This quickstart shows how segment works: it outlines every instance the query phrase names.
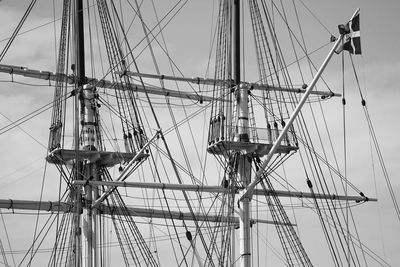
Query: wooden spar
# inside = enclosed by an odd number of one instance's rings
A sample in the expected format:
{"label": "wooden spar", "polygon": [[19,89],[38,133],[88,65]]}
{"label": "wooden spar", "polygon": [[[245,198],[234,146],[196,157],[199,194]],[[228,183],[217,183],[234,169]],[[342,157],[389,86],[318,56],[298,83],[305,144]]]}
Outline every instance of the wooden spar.
{"label": "wooden spar", "polygon": [[[126,90],[131,90],[139,92],[147,92],[148,94],[168,96],[176,98],[190,99],[196,101],[213,101],[218,100],[214,98],[192,93],[163,88],[155,86],[151,86],[147,85],[145,88],[141,85],[133,83],[129,84],[117,83],[102,79],[99,80],[94,78],[86,77],[86,81],[93,86],[107,89]],[[74,83],[74,79],[73,75],[68,75],[60,73],[54,73],[49,71],[45,71],[30,69],[26,67],[0,64],[0,72],[15,75],[19,75],[30,78],[53,81],[60,80],[72,84]],[[206,84],[211,85],[224,84],[229,85],[233,82],[230,80],[219,80],[207,78],[201,78],[197,77],[193,78],[177,77],[162,75],[157,75],[131,72],[127,72],[126,75],[131,76],[136,76],[146,78],[162,79],[176,81],[190,82],[196,84]],[[259,90],[285,92],[303,94],[306,90],[302,88],[279,87],[266,84],[252,83],[246,83],[251,90]],[[323,97],[340,97],[341,94],[325,91],[313,91],[309,94],[315,95],[319,95]],[[115,72],[119,74],[123,72]]]}
{"label": "wooden spar", "polygon": [[[169,219],[191,221],[195,220],[199,221],[216,222],[231,222],[237,224],[239,223],[239,218],[233,216],[229,217],[218,215],[213,215],[209,214],[205,215],[199,213],[193,214],[189,212],[185,212],[161,210],[143,208],[125,207],[100,205],[98,210],[99,214],[116,215],[125,215],[137,217]],[[0,208],[13,210],[26,210],[54,212],[69,213],[76,212],[72,204],[64,202],[41,201],[18,200],[4,199],[0,199]],[[288,225],[283,223],[260,219],[251,219],[251,223],[275,224],[284,225]],[[294,226],[296,225],[292,224],[290,225]]]}
{"label": "wooden spar", "polygon": [[[306,93],[306,89],[300,88],[278,87],[265,84],[251,83],[247,84],[249,85],[250,90],[255,90],[276,91],[283,92],[296,93],[302,94]],[[341,94],[336,93],[332,92],[322,91],[311,91],[310,94],[313,95],[318,95],[324,97],[341,97]]]}
{"label": "wooden spar", "polygon": [[232,84],[232,80],[224,80],[205,78],[197,77],[191,78],[185,77],[181,77],[165,75],[150,74],[146,73],[141,73],[129,71],[124,72],[118,71],[116,71],[115,74],[128,76],[132,77],[151,78],[149,79],[167,80],[176,81],[187,82],[196,84],[209,85],[226,85],[228,86]]}
{"label": "wooden spar", "polygon": [[[195,78],[181,77],[172,76],[164,75],[158,75],[145,73],[131,72],[132,71],[122,72],[118,71],[114,73],[120,75],[125,75],[135,77],[149,78],[153,79],[166,80],[176,81],[187,82],[195,84],[210,85],[220,85],[231,86],[233,80],[224,80],[207,78],[193,77]],[[306,89],[300,88],[279,87],[266,84],[254,83],[243,83],[247,85],[250,90],[255,90],[276,91],[296,93],[305,93]],[[324,91],[312,91],[311,94],[316,95],[327,97],[339,97],[342,95],[337,93]]]}
{"label": "wooden spar", "polygon": [[[114,82],[102,79],[100,80],[94,78],[86,77],[87,84],[93,86],[107,89],[120,90],[130,90],[142,93],[147,92],[148,94],[155,95],[168,96],[170,97],[187,99],[200,102],[203,101],[209,102],[213,101],[217,101],[218,99],[202,95],[195,93],[186,92],[174,90],[153,86],[147,85],[144,87],[141,85],[132,83],[128,84],[118,82]],[[20,75],[26,77],[39,79],[53,81],[60,80],[68,83],[69,84],[73,84],[75,83],[73,75],[67,75],[59,73],[55,73],[46,71],[34,70],[23,67],[6,65],[0,64],[0,72],[5,73],[16,75]]]}
{"label": "wooden spar", "polygon": [[[196,185],[175,184],[159,183],[151,183],[116,181],[73,181],[72,184],[75,185],[83,186],[87,184],[95,186],[123,187],[138,188],[150,189],[171,190],[176,190],[197,192],[220,193],[233,193],[238,194],[238,188],[231,189],[218,186]],[[276,195],[280,197],[292,197],[308,199],[318,199],[343,200],[359,202],[374,201],[378,200],[375,198],[370,198],[363,196],[349,196],[330,194],[314,194],[303,192],[298,191],[294,191],[272,190],[269,189],[265,190],[254,190],[254,195]]]}
{"label": "wooden spar", "polygon": [[30,210],[39,211],[58,212],[65,213],[74,211],[74,209],[73,205],[65,202],[47,201],[39,201],[23,200],[1,199],[0,200],[0,208],[5,209],[11,209],[14,213],[14,210]]}
{"label": "wooden spar", "polygon": [[[218,215],[206,215],[198,213],[183,212],[177,211],[160,210],[141,208],[134,208],[130,207],[124,208],[109,206],[102,206],[101,209],[104,214],[116,214],[127,215],[137,217],[158,218],[163,219],[167,218],[168,219],[191,221],[198,220],[196,221],[219,222],[231,222],[237,224],[239,223],[239,218],[231,216],[229,217]],[[252,223],[276,224],[283,225],[287,225],[282,223],[268,220],[256,219],[250,219]]]}

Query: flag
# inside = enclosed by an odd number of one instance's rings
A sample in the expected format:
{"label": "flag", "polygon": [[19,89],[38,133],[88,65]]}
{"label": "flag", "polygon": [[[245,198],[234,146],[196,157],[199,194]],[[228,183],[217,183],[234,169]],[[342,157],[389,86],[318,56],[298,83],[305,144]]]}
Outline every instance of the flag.
{"label": "flag", "polygon": [[338,52],[341,52],[342,50],[346,50],[350,52],[352,54],[361,54],[360,30],[360,18],[359,9],[358,9],[351,19],[345,26],[345,31],[344,42],[342,46],[338,49]]}

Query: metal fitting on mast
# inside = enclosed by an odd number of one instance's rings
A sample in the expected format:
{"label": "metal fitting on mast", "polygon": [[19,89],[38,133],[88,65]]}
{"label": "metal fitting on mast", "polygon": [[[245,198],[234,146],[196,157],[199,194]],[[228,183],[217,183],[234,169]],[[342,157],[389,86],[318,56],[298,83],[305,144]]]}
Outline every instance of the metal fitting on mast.
{"label": "metal fitting on mast", "polygon": [[81,114],[82,134],[81,145],[83,150],[90,151],[96,151],[97,149],[96,131],[95,129],[96,123],[95,118],[97,106],[96,99],[96,88],[90,85],[84,85],[81,94],[82,99],[81,100]]}

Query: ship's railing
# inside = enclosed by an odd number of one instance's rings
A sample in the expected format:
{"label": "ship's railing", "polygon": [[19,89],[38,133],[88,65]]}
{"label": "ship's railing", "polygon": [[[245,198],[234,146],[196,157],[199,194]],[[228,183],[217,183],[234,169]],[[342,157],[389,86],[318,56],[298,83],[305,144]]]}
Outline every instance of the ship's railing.
{"label": "ship's railing", "polygon": [[[282,130],[277,127],[271,126],[268,124],[266,128],[242,127],[229,125],[227,126],[222,124],[216,123],[210,123],[209,141],[209,146],[220,141],[243,142],[243,133],[248,133],[248,142],[253,143],[269,144],[273,144],[280,134]],[[281,145],[288,146],[296,146],[298,145],[296,136],[293,129],[290,129],[286,134],[282,141]]]}

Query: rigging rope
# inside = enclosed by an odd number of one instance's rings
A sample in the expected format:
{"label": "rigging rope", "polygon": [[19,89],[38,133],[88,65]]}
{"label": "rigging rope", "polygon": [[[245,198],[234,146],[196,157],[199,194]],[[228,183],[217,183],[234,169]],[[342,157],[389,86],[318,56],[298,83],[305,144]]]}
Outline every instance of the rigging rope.
{"label": "rigging rope", "polygon": [[387,171],[383,157],[377,138],[368,109],[366,101],[363,96],[361,89],[361,88],[358,77],[351,54],[350,53],[350,57],[352,65],[353,70],[357,84],[361,100],[361,104],[367,121],[371,138],[372,138],[379,161],[388,189],[397,217],[400,223],[400,208],[390,180],[389,175]]}
{"label": "rigging rope", "polygon": [[11,37],[9,38],[7,43],[0,54],[0,62],[2,61],[8,50],[18,34],[20,30],[33,8],[36,3],[36,0],[32,0],[24,14],[13,33]]}
{"label": "rigging rope", "polygon": [[[194,176],[191,168],[185,147],[183,143],[181,135],[177,126],[175,131],[183,153],[189,174],[193,181]],[[155,67],[158,75],[160,74],[159,68],[149,39],[147,37],[148,44]],[[166,103],[171,117],[173,121],[173,125],[176,126],[176,120],[170,104],[169,97],[165,97]],[[206,251],[207,255],[211,255],[207,259],[211,258],[212,253],[213,252],[209,253],[209,248],[205,244],[204,239],[201,232],[198,231],[201,229],[196,229],[196,236],[199,235],[202,241],[204,248]],[[192,248],[194,253],[200,265],[201,265],[201,261],[199,257],[196,249],[194,245],[195,243],[187,236]],[[167,54],[169,60],[171,58],[168,54],[168,50],[164,36],[160,30],[162,39],[164,46],[164,50]],[[145,24],[139,11],[138,12],[139,18],[141,19],[145,35],[148,36],[146,29]],[[194,144],[195,146],[193,132],[190,124],[188,120],[187,122],[189,129]],[[174,76],[173,62],[170,61],[170,68]],[[200,159],[197,147],[195,145],[196,154],[199,160]],[[201,203],[202,198],[201,193],[198,193],[198,199]],[[159,80],[163,89],[164,88],[164,84],[163,80]],[[199,210],[204,209],[203,205],[199,205]],[[185,108],[183,105],[184,109],[185,117],[187,117],[187,113]],[[184,223],[185,228],[188,229],[185,223]],[[212,240],[210,244],[213,244]],[[211,265],[212,263],[211,259],[210,261]],[[154,12],[157,14],[155,9]],[[159,17],[156,15],[157,19]],[[186,204],[190,205],[189,203]]]}
{"label": "rigging rope", "polygon": [[[35,117],[48,110],[51,108],[54,102],[55,101],[52,101],[27,114],[16,120],[12,121],[8,124],[0,128],[0,135],[1,135],[13,129]],[[71,96],[67,94],[62,97],[65,99],[71,97]]]}
{"label": "rigging rope", "polygon": [[[67,86],[67,82],[62,79],[61,74],[56,77],[56,84],[54,88],[53,107],[50,129],[50,134],[49,139],[48,150],[51,151],[61,146],[62,133],[64,130],[62,126],[63,121],[65,114],[64,114],[66,98],[62,96],[66,94]],[[68,71],[65,73],[65,66],[68,66],[68,58],[66,55],[67,50],[69,47],[69,39],[70,35],[69,30],[70,30],[69,23],[71,0],[64,0],[63,4],[61,32],[59,47],[59,51],[57,61],[57,69],[56,73],[64,73],[68,75]]]}
{"label": "rigging rope", "polygon": [[[314,154],[310,152],[306,153],[307,159],[309,162],[309,167],[314,178],[314,179],[318,178],[320,185],[320,189],[329,194],[328,188],[325,180],[323,177],[323,173],[320,165],[317,158]],[[335,211],[333,215],[331,212],[331,217],[335,217],[338,218],[334,221],[334,226],[332,230],[329,225],[330,233],[334,229],[336,229],[336,233],[338,240],[341,244],[341,237],[340,233],[337,229],[342,227],[335,227],[335,223],[340,225],[340,221],[337,213]],[[290,39],[292,40],[292,36],[293,36],[301,48],[305,53],[307,57],[308,53],[304,44],[304,37],[303,40],[303,45],[301,45],[299,41],[290,28],[288,27]],[[299,122],[301,122],[300,127],[299,127],[305,136],[309,137],[305,139],[310,142],[309,134],[307,130],[303,121],[302,115],[301,114]],[[286,14],[281,0],[282,12],[275,6],[277,11],[286,25],[289,26],[288,22],[286,18]],[[328,208],[333,206],[326,200],[326,204]],[[327,235],[326,236],[328,240],[332,239]],[[289,76],[286,76],[286,80],[287,78],[289,82]],[[303,36],[301,28],[300,29],[301,36],[302,34]],[[335,239],[333,239],[333,242],[336,243]],[[321,211],[324,213],[327,211]],[[298,16],[297,21],[299,22]],[[312,69],[310,65],[310,70]],[[295,55],[297,54],[295,51]],[[296,101],[292,101],[293,103]],[[293,40],[292,43],[293,45]]]}
{"label": "rigging rope", "polygon": [[[279,237],[289,266],[293,266],[294,262],[298,265],[303,266],[313,266],[307,254],[290,221],[279,199],[275,193],[269,195],[265,194],[265,196],[273,218],[275,222],[283,223],[286,225],[276,224],[276,228]],[[264,178],[261,182],[264,191],[266,192],[267,188],[273,192],[274,189],[270,180],[267,173],[263,173]],[[254,160],[256,170],[261,166],[261,161]]]}

